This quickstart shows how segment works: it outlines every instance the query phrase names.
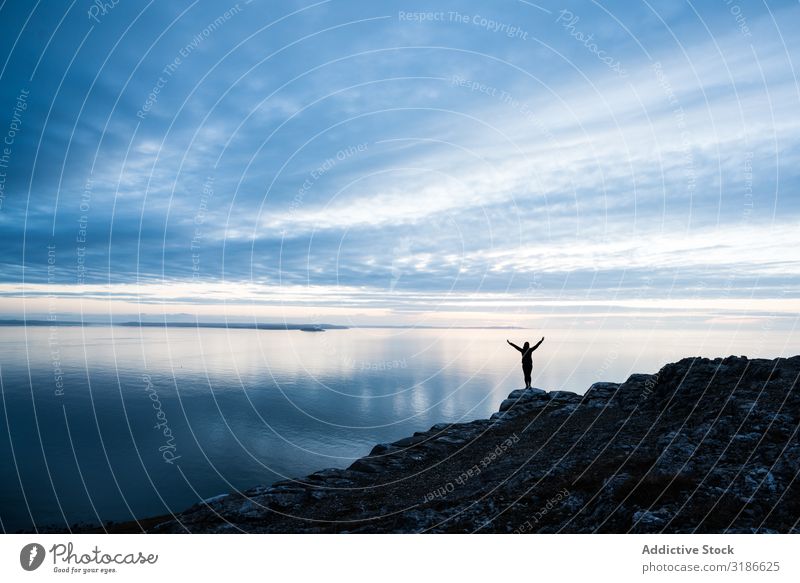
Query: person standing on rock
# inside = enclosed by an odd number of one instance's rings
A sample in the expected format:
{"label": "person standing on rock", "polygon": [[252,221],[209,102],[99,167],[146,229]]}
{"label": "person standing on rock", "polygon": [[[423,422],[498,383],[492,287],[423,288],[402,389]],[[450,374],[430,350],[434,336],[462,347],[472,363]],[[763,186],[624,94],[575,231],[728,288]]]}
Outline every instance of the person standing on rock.
{"label": "person standing on rock", "polygon": [[532,361],[532,352],[536,350],[541,345],[545,338],[543,336],[540,341],[534,346],[532,348],[526,340],[522,348],[512,343],[507,338],[507,343],[522,354],[522,366],[525,382],[525,388],[527,389],[531,388],[531,375],[533,366]]}

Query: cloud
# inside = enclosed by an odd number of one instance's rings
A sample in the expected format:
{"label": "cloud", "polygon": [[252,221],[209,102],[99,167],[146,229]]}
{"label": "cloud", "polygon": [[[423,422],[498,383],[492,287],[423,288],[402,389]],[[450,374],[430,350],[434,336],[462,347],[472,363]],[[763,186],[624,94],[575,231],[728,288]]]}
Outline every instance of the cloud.
{"label": "cloud", "polygon": [[[620,78],[546,13],[521,3],[498,6],[446,2],[442,8],[520,25],[529,39],[510,38],[469,22],[408,23],[397,18],[402,2],[354,8],[249,3],[183,57],[179,51],[220,14],[218,6],[154,7],[143,12],[119,6],[90,32],[87,23],[70,13],[48,50],[30,31],[23,34],[4,74],[0,103],[7,112],[20,86],[31,89],[31,103],[14,147],[0,211],[2,281],[7,284],[55,282],[64,301],[118,302],[129,313],[138,304],[158,305],[158,286],[167,304],[220,306],[228,293],[236,305],[284,303],[299,307],[363,307],[397,315],[424,311],[428,293],[481,294],[512,293],[578,301],[579,295],[677,297],[713,296],[781,301],[798,290],[798,263],[792,255],[800,180],[800,121],[795,114],[800,96],[793,67],[799,41],[787,32],[800,21],[800,9],[788,2],[777,10],[747,7],[751,37],[745,38],[724,7],[699,11],[703,21],[688,9],[609,4],[604,12],[589,2],[572,7],[583,30],[624,64],[626,77]],[[87,222],[86,283],[120,285],[120,296],[77,287],[78,229]],[[151,108],[144,117],[135,115],[176,57]],[[3,18],[3,37],[15,36],[24,18]],[[342,297],[303,292],[302,284],[346,291]],[[57,247],[57,268],[47,272],[46,246]],[[42,58],[34,76],[28,51]],[[459,301],[448,309],[485,307]]]}

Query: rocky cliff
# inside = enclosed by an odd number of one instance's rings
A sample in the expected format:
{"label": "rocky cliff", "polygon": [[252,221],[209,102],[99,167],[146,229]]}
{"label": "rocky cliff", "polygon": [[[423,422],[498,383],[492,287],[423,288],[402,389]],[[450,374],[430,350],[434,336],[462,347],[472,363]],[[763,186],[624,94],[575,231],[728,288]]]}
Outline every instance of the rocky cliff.
{"label": "rocky cliff", "polygon": [[690,358],[665,366],[655,374],[633,374],[625,383],[596,383],[583,395],[534,389],[513,391],[491,419],[459,424],[441,424],[393,443],[376,445],[369,456],[358,460],[347,469],[327,469],[298,480],[285,481],[209,500],[149,529],[153,532],[498,532],[502,533],[677,532],[800,532],[799,440],[800,406],[800,355],[789,359],[763,360],[732,357],[721,359]]}

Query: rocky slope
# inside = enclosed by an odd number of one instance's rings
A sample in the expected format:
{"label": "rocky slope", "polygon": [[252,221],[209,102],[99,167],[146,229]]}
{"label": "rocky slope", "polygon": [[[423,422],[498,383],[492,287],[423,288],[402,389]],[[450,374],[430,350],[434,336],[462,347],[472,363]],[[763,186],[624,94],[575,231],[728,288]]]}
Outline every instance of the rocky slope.
{"label": "rocky slope", "polygon": [[800,398],[798,391],[800,356],[770,361],[733,357],[711,360],[693,357],[664,367],[656,374],[633,374],[624,384],[596,383],[583,395],[534,389],[513,391],[492,419],[460,424],[442,424],[391,444],[381,444],[347,469],[326,469],[312,475],[210,500],[148,529],[152,532],[489,532],[513,533],[544,532],[800,532],[799,440]]}

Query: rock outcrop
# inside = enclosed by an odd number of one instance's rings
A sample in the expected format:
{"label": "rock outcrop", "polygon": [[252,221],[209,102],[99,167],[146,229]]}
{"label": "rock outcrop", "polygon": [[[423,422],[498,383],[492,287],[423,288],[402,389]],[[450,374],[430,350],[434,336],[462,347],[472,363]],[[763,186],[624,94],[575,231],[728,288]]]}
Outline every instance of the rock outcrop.
{"label": "rock outcrop", "polygon": [[325,469],[306,477],[211,499],[151,528],[149,532],[499,532],[503,533],[800,532],[800,486],[799,395],[800,356],[772,361],[734,357],[720,359],[690,358],[664,367],[655,374],[635,374],[622,384],[597,382],[583,395],[562,391],[546,392],[539,389],[514,390],[490,419],[458,424],[440,424],[393,443],[381,444],[346,469]]}

